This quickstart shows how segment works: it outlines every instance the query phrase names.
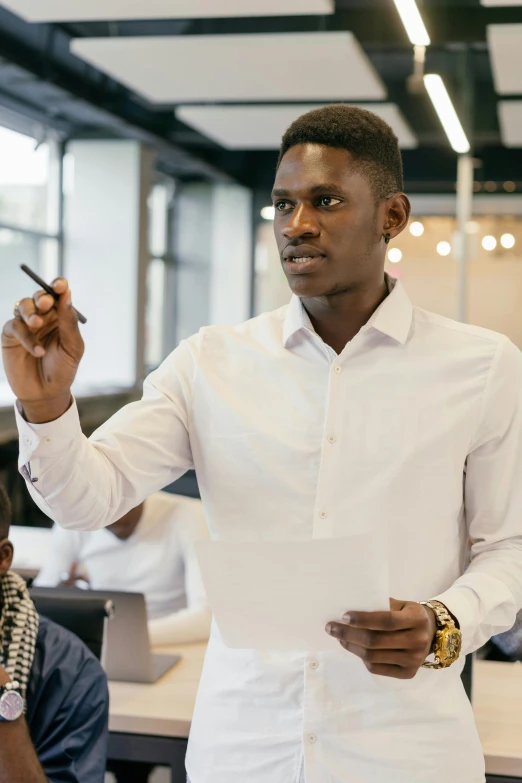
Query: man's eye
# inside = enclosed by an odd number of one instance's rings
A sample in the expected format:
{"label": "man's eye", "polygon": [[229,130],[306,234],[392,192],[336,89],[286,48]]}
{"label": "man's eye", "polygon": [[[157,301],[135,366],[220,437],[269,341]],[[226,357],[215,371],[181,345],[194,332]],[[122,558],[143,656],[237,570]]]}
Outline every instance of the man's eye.
{"label": "man's eye", "polygon": [[276,211],[282,211],[288,208],[289,205],[287,201],[280,201],[276,202],[275,207]]}
{"label": "man's eye", "polygon": [[322,206],[334,206],[342,202],[338,198],[326,196],[325,197],[321,197],[319,200],[319,205]]}

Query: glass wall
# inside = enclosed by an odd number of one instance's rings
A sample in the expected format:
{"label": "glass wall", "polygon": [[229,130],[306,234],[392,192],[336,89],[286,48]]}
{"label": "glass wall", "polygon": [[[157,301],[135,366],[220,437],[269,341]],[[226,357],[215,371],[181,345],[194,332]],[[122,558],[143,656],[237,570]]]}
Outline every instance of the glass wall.
{"label": "glass wall", "polygon": [[[522,217],[514,215],[510,216],[484,215],[474,218],[468,226],[470,257],[468,267],[467,322],[506,334],[518,347],[522,347]],[[386,268],[390,274],[402,280],[411,299],[418,306],[452,318],[458,318],[458,266],[453,256],[456,226],[454,218],[442,216],[414,217],[408,229],[390,246]]]}
{"label": "glass wall", "polygon": [[[59,224],[60,208],[60,146],[52,139],[41,143],[34,139],[0,126],[0,319],[2,323],[11,316],[15,301],[25,294],[30,296],[35,286],[20,270],[20,264],[25,263],[36,271],[45,279],[52,280],[59,272],[61,229]],[[12,396],[6,382],[2,365],[0,360],[0,405],[12,401]]]}

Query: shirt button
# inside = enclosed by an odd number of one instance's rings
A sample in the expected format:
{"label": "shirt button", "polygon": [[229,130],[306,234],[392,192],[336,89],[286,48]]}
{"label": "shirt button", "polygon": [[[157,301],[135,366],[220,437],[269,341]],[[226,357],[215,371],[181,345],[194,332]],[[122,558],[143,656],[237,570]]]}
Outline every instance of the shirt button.
{"label": "shirt button", "polygon": [[340,374],[342,372],[342,368],[338,365],[337,365],[334,367],[334,371],[338,374]]}
{"label": "shirt button", "polygon": [[321,519],[324,519],[328,517],[328,512],[324,510],[322,510],[319,515]]}
{"label": "shirt button", "polygon": [[45,442],[49,443],[50,441],[51,443],[51,438],[48,436],[45,437]]}
{"label": "shirt button", "polygon": [[312,670],[316,670],[319,666],[319,662],[315,660],[312,660],[310,663],[310,667]]}
{"label": "shirt button", "polygon": [[309,733],[307,738],[309,743],[312,744],[316,742],[317,738],[315,734],[311,733]]}
{"label": "shirt button", "polygon": [[31,439],[28,437],[27,436],[24,440],[27,445],[31,445],[32,443]]}
{"label": "shirt button", "polygon": [[331,435],[330,434],[327,439],[330,444],[334,444],[335,443],[337,439],[335,436]]}

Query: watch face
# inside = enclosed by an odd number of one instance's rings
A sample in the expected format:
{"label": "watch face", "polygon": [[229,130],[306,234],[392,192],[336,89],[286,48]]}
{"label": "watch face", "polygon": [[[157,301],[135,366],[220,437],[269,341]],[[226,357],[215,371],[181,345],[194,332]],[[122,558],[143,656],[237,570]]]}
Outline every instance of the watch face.
{"label": "watch face", "polygon": [[448,659],[455,660],[457,659],[460,653],[461,649],[462,640],[460,631],[454,630],[446,633],[445,636],[443,646],[444,657]]}
{"label": "watch face", "polygon": [[15,691],[10,691],[4,693],[0,698],[0,716],[7,721],[13,721],[18,719],[23,713],[24,705],[22,697]]}

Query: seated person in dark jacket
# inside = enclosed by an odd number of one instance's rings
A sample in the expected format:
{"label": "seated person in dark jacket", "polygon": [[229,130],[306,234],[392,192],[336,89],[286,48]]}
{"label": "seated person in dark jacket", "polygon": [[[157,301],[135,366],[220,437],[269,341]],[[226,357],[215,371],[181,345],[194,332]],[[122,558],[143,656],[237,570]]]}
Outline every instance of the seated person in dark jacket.
{"label": "seated person in dark jacket", "polygon": [[77,637],[43,617],[38,616],[22,578],[10,570],[14,548],[7,538],[10,522],[10,503],[4,490],[0,485],[0,783],[104,783],[108,728],[108,692],[105,674],[97,660]]}
{"label": "seated person in dark jacket", "polygon": [[514,625],[512,629],[501,634],[493,636],[486,648],[486,657],[491,660],[511,662],[522,661],[522,612],[519,612]]}

